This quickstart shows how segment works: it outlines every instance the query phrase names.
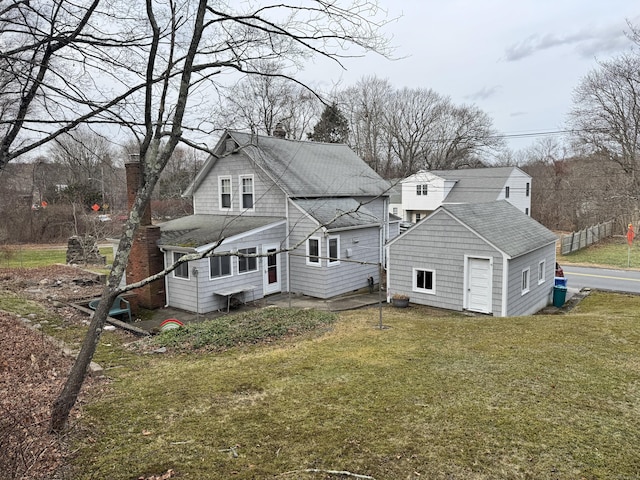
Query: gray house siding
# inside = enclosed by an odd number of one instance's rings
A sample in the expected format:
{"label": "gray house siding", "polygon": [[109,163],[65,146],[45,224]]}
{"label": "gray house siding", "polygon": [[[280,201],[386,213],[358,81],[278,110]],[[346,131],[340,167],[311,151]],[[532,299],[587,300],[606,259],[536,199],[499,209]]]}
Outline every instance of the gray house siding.
{"label": "gray house siding", "polygon": [[[369,276],[373,276],[375,283],[379,282],[379,242],[380,229],[376,227],[363,228],[330,232],[325,235],[324,229],[314,230],[318,229],[318,224],[310,219],[296,208],[292,206],[290,210],[290,226],[291,230],[289,241],[291,246],[301,242],[300,246],[293,251],[290,257],[290,288],[292,292],[299,293],[319,298],[328,298],[356,290],[367,286],[367,280]],[[319,265],[307,265],[306,239],[309,235],[320,240],[320,260]],[[328,253],[328,241],[329,237],[339,237],[340,262],[329,266]],[[356,262],[363,262],[372,263],[363,265]]]}
{"label": "gray house siding", "polygon": [[[492,307],[494,311],[501,306],[500,288],[502,277],[502,258],[500,253],[481,239],[443,212],[438,212],[429,218],[429,223],[420,223],[389,245],[388,265],[389,279],[387,288],[390,295],[398,293],[409,295],[412,302],[442,308],[461,311],[464,305],[465,257],[491,258],[493,263],[493,276]],[[431,270],[435,271],[435,294],[413,291],[413,268]]]}
{"label": "gray house siding", "polygon": [[[194,214],[220,214],[237,215],[244,211],[241,207],[241,188],[240,177],[244,175],[253,175],[254,191],[254,209],[249,212],[253,216],[268,216],[285,215],[285,195],[261,169],[255,167],[246,155],[240,153],[221,158],[215,164],[194,193],[193,198]],[[224,211],[219,208],[219,177],[229,177],[231,181],[232,197],[231,202],[232,208]]]}
{"label": "gray house siding", "polygon": [[[171,273],[167,278],[167,301],[169,306],[199,313],[205,313],[226,308],[226,297],[215,294],[217,290],[249,285],[254,286],[253,290],[245,293],[245,300],[256,300],[264,297],[264,277],[265,257],[257,257],[257,270],[245,273],[239,273],[238,266],[239,260],[237,256],[231,256],[231,275],[214,279],[210,279],[210,259],[205,259],[189,262],[189,279],[177,278]],[[280,225],[267,230],[245,236],[239,240],[221,245],[217,251],[222,252],[231,252],[240,249],[256,247],[258,253],[263,253],[261,249],[264,244],[276,244],[283,248],[280,242],[285,236],[285,225]],[[286,290],[287,276],[286,253],[278,254],[281,290]],[[169,262],[173,257],[173,252],[169,251],[164,258]],[[194,267],[198,272],[197,278],[193,273]]]}
{"label": "gray house siding", "polygon": [[[555,267],[555,245],[553,244],[509,261],[509,276],[507,300],[507,316],[526,315],[533,314],[549,304],[554,283]],[[529,292],[522,294],[522,271],[529,268]],[[538,267],[541,260],[545,260],[545,281],[538,284]]]}

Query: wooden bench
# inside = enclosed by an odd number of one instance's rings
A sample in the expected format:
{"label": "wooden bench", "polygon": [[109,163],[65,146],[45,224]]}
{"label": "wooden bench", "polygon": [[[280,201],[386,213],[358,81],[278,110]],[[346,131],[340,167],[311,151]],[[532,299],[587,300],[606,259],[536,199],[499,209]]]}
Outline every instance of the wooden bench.
{"label": "wooden bench", "polygon": [[[108,315],[111,317],[127,314],[130,322],[132,321],[132,317],[130,305],[130,302],[123,298],[119,296],[115,298],[113,303],[109,310]],[[92,310],[96,310],[101,299],[97,299],[89,302],[89,306]]]}

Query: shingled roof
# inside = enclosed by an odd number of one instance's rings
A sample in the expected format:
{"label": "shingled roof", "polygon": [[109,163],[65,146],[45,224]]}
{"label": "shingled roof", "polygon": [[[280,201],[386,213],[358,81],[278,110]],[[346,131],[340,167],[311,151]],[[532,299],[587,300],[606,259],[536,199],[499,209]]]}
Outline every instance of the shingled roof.
{"label": "shingled roof", "polygon": [[196,214],[165,222],[159,225],[161,233],[160,246],[174,246],[188,248],[194,248],[213,243],[223,238],[229,238],[259,228],[285,221],[282,217],[255,217],[239,215],[235,216],[219,215]]}
{"label": "shingled roof", "polygon": [[443,205],[436,212],[443,210],[512,258],[518,257],[556,241],[558,237],[545,227],[506,201],[502,200],[494,202],[475,204],[453,205]]}
{"label": "shingled roof", "polygon": [[389,183],[383,179],[361,159],[346,144],[339,144],[292,140],[230,131],[229,135],[250,158],[260,167],[290,196],[296,198],[366,196],[388,195]]}
{"label": "shingled roof", "polygon": [[482,168],[451,170],[441,170],[429,171],[433,174],[444,179],[456,182],[454,186],[446,198],[443,203],[471,203],[495,201],[501,193],[512,173],[518,167],[493,167],[489,168]]}

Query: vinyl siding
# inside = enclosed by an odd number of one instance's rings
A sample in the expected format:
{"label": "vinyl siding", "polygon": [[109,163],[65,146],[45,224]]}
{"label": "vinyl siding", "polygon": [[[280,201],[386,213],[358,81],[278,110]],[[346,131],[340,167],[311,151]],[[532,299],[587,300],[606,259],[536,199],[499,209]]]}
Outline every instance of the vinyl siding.
{"label": "vinyl siding", "polygon": [[[283,192],[261,169],[257,168],[249,158],[242,153],[222,157],[218,160],[200,184],[194,194],[193,198],[194,214],[222,214],[226,212],[230,215],[236,215],[244,211],[241,207],[241,193],[240,176],[247,175],[253,175],[254,189],[254,208],[246,213],[253,216],[285,216],[285,196]],[[221,175],[231,177],[232,193],[232,208],[228,210],[220,210],[219,205],[219,190],[218,179]]]}
{"label": "vinyl siding", "polygon": [[[509,261],[509,278],[507,312],[507,316],[529,315],[535,313],[549,304],[554,284],[555,266],[555,245],[551,244],[528,254]],[[530,291],[523,295],[521,286],[522,272],[526,268],[530,268]],[[539,262],[545,260],[545,281],[538,286],[538,268]]]}
{"label": "vinyl siding", "polygon": [[[493,312],[499,314],[501,305],[500,288],[502,281],[502,254],[443,212],[437,212],[426,220],[418,224],[389,245],[388,275],[388,294],[402,293],[410,296],[411,302],[447,309],[461,311],[464,305],[464,294],[465,256],[490,257],[493,262],[493,283],[492,298]],[[430,294],[413,291],[413,268],[432,270],[436,273],[435,294]]]}
{"label": "vinyl siding", "polygon": [[[312,233],[319,226],[294,207],[290,210],[290,246],[300,242],[300,246],[292,252],[290,259],[291,291],[319,298],[329,298],[366,287],[368,277],[373,276],[375,283],[379,281],[378,265],[379,259],[379,227],[333,232],[329,236],[340,236],[340,264],[328,266],[328,249],[327,240],[322,229]],[[306,264],[306,238],[310,235],[320,238],[321,254],[320,266]],[[346,260],[356,260],[362,262],[373,263],[364,265]],[[347,248],[351,249],[352,256],[347,259]]]}
{"label": "vinyl siding", "polygon": [[[257,271],[240,274],[238,272],[238,257],[233,256],[231,260],[232,275],[220,278],[210,279],[209,259],[203,259],[189,263],[190,279],[174,278],[171,273],[167,278],[167,302],[169,306],[199,313],[207,313],[212,311],[226,309],[226,298],[214,293],[216,289],[227,288],[242,285],[252,285],[256,287],[253,291],[246,294],[246,300],[258,299],[263,298],[264,266],[265,259],[261,256],[257,260]],[[279,244],[285,236],[285,224],[248,236],[230,244],[225,244],[219,248],[220,252],[256,247],[258,253],[261,253],[261,246],[265,244]],[[287,283],[287,277],[286,254],[282,253],[279,256],[281,289],[285,290]],[[173,258],[173,252],[166,252],[165,261]],[[198,271],[197,279],[192,273],[195,267]],[[200,300],[195,300],[198,291]]]}

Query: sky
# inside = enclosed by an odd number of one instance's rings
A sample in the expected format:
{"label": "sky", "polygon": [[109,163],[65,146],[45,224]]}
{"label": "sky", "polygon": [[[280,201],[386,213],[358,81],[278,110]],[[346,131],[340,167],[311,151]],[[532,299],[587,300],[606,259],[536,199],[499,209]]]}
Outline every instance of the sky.
{"label": "sky", "polygon": [[374,54],[345,61],[346,71],[328,63],[308,66],[306,74],[327,84],[338,84],[342,87],[353,85],[362,77],[374,75],[388,80],[394,88],[430,88],[442,95],[448,96],[457,104],[475,104],[491,117],[497,130],[509,136],[508,145],[513,149],[525,148],[540,137],[514,138],[518,135],[562,130],[572,103],[572,93],[585,75],[598,67],[597,60],[607,60],[629,48],[631,44],[625,35],[628,20],[640,27],[640,0],[380,0],[379,5],[388,12],[387,19],[394,19],[383,30],[391,39],[396,60],[389,60]]}

